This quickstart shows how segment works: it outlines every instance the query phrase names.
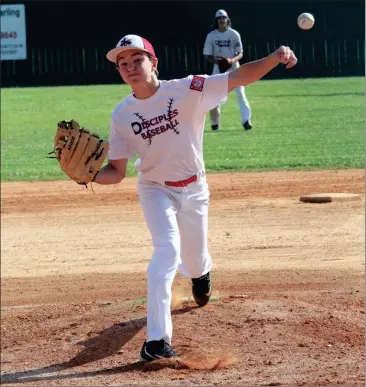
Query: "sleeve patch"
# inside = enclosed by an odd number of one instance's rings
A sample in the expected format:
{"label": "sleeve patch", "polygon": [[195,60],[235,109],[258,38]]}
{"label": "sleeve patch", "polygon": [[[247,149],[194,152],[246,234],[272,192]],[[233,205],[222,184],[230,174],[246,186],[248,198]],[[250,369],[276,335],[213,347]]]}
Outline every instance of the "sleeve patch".
{"label": "sleeve patch", "polygon": [[203,77],[198,76],[194,76],[192,80],[190,85],[190,89],[197,91],[203,92],[202,91],[204,86],[205,78]]}

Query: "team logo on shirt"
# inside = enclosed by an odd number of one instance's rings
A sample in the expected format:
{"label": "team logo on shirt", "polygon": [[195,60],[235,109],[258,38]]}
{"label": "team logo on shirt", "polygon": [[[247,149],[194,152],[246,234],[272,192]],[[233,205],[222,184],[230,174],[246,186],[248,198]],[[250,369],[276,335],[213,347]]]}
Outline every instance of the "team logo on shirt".
{"label": "team logo on shirt", "polygon": [[131,123],[131,127],[135,135],[140,135],[144,140],[148,140],[149,146],[152,142],[152,137],[159,135],[169,130],[173,130],[176,135],[180,133],[177,127],[179,123],[176,117],[179,115],[178,109],[173,109],[173,105],[174,99],[170,97],[168,104],[166,113],[156,116],[150,119],[146,119],[139,113],[134,113],[139,120]]}
{"label": "team logo on shirt", "polygon": [[190,85],[190,89],[202,92],[205,80],[205,78],[203,77],[198,76],[194,76],[192,80]]}
{"label": "team logo on shirt", "polygon": [[230,48],[231,46],[231,41],[230,39],[226,40],[224,40],[216,39],[214,42],[216,46],[220,47],[221,48],[225,47]]}

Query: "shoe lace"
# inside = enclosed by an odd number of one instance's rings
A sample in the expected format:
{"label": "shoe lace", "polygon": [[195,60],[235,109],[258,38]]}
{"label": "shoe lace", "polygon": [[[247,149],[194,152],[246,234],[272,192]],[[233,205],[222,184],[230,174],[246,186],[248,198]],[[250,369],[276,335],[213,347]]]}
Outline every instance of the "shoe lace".
{"label": "shoe lace", "polygon": [[164,346],[163,351],[164,355],[169,355],[173,356],[175,355],[175,351],[172,348],[168,343],[164,342]]}

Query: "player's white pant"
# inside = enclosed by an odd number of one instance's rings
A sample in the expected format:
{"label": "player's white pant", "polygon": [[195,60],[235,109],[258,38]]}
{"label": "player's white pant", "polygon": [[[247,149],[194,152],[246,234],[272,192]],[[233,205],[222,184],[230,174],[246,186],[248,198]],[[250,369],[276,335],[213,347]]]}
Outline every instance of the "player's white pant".
{"label": "player's white pant", "polygon": [[189,278],[198,278],[211,270],[212,264],[207,245],[208,229],[208,215],[209,191],[204,172],[200,172],[197,182],[192,183],[185,187],[174,188],[165,186],[164,182],[151,182],[145,181],[139,175],[138,191],[143,211],[147,225],[152,237],[153,253],[147,271],[147,341],[163,339],[171,345],[172,333],[171,306],[172,294],[172,286],[177,269],[185,276]]}
{"label": "player's white pant", "polygon": [[[251,119],[251,109],[248,101],[246,96],[244,86],[240,86],[235,89],[236,95],[240,110],[242,124]],[[220,120],[221,112],[220,105],[210,111],[211,125],[220,125]],[[213,75],[220,73],[218,66],[214,65],[213,71]],[[231,71],[239,67],[239,63],[237,62],[228,70]]]}

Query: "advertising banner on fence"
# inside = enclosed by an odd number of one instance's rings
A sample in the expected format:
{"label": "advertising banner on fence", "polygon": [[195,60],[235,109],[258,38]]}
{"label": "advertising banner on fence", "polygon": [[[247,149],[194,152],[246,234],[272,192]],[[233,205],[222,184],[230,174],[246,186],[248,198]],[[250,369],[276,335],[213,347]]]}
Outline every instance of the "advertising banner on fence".
{"label": "advertising banner on fence", "polygon": [[25,8],[24,4],[10,4],[8,5],[1,5],[1,56],[0,54],[1,60],[22,60],[27,59],[26,42]]}

